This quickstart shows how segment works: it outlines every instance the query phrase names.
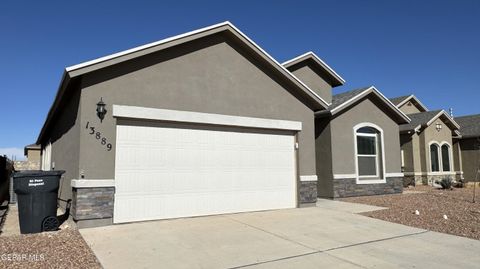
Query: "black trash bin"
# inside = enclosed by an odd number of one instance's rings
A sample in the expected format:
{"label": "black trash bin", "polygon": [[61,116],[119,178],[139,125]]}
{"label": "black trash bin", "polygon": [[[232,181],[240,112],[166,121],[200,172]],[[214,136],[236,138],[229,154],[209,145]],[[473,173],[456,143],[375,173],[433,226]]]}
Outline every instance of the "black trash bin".
{"label": "black trash bin", "polygon": [[19,216],[20,230],[22,234],[31,233],[38,233],[47,230],[52,230],[52,227],[56,229],[55,224],[58,226],[58,221],[56,217],[57,209],[57,200],[60,177],[66,171],[42,171],[36,170],[34,171],[25,171],[15,172],[13,176],[14,184],[14,190],[17,195],[18,210]]}

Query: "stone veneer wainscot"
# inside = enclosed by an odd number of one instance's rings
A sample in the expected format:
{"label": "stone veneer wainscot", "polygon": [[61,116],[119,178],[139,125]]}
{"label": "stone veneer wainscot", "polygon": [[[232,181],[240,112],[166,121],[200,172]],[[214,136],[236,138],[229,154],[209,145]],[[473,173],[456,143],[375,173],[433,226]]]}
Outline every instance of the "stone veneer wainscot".
{"label": "stone veneer wainscot", "polygon": [[392,177],[386,179],[386,183],[366,184],[356,184],[356,178],[336,179],[333,180],[334,198],[338,198],[360,196],[378,195],[387,194],[394,194],[403,192],[403,177]]}

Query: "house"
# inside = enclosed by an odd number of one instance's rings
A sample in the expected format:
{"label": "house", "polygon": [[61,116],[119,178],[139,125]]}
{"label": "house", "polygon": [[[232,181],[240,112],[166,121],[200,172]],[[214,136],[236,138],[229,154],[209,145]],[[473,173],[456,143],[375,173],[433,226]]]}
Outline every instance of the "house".
{"label": "house", "polygon": [[280,64],[232,24],[225,22],[69,67],[64,72],[57,94],[37,140],[41,147],[42,170],[64,170],[59,195],[63,200],[72,199],[72,214],[79,227],[86,227],[138,221],[298,207],[314,205],[318,196],[331,198],[402,192],[403,184],[400,162],[399,125],[408,123],[410,119],[373,86],[333,95],[332,90],[346,81],[317,56],[310,52]]}
{"label": "house", "polygon": [[316,203],[317,196],[317,171],[315,157],[315,113],[327,109],[330,104],[280,64],[232,24],[225,22],[66,68],[53,104],[36,142],[42,145],[42,169],[66,170],[61,182],[60,198],[73,199],[71,212],[80,227],[85,227],[148,220],[297,207]]}
{"label": "house", "polygon": [[400,125],[400,136],[402,167],[405,177],[405,185],[418,184],[427,184],[431,185],[436,181],[449,177],[459,179],[463,178],[459,140],[460,136],[460,127],[454,119],[447,113],[443,110],[429,111],[414,94],[400,97],[392,98],[391,101],[411,119],[411,123]]}
{"label": "house", "polygon": [[463,174],[465,182],[480,181],[480,114],[475,115],[470,115],[458,117],[455,117],[455,121],[460,125],[461,136],[460,140],[461,156],[461,161]]}
{"label": "house", "polygon": [[403,175],[400,164],[399,125],[409,123],[410,119],[373,86],[349,91],[339,94],[333,95],[332,88],[343,84],[344,80],[330,68],[317,56],[313,53],[309,52],[284,63],[284,66],[300,79],[326,101],[330,103],[327,109],[315,112],[315,141],[316,165],[318,180],[318,197],[337,198],[354,196],[401,193],[403,189]]}
{"label": "house", "polygon": [[24,147],[24,156],[26,157],[27,161],[34,162],[40,162],[41,154],[41,146],[36,144],[31,144]]}
{"label": "house", "polygon": [[18,161],[19,160],[14,161],[14,166],[15,170],[39,170],[40,168],[41,154],[41,146],[36,144],[31,144],[24,147],[24,155],[26,158],[26,160]]}

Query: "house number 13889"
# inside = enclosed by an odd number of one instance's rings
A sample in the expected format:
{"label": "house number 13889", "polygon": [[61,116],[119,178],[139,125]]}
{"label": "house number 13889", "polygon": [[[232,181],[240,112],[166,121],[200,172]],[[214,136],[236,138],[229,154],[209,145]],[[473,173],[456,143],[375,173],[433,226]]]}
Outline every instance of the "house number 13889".
{"label": "house number 13889", "polygon": [[101,145],[106,146],[108,152],[112,150],[112,144],[108,142],[107,138],[103,137],[102,136],[101,132],[97,131],[96,130],[94,126],[90,126],[89,122],[87,122],[86,127],[87,130],[89,130],[89,134],[95,137],[99,141]]}

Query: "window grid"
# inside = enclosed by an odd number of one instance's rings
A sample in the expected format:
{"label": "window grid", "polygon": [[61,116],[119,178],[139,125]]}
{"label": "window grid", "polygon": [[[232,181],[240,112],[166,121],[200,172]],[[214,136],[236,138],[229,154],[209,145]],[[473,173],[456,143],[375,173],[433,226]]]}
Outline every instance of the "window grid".
{"label": "window grid", "polygon": [[356,137],[357,135],[357,148],[358,146],[358,137],[374,137],[375,154],[358,154],[358,148],[356,149],[357,153],[357,158],[361,157],[374,158],[375,158],[375,174],[373,175],[360,175],[360,170],[359,173],[359,179],[375,178],[379,177],[379,172],[378,143],[378,134],[372,133],[362,133],[358,132],[361,130],[357,130]]}

